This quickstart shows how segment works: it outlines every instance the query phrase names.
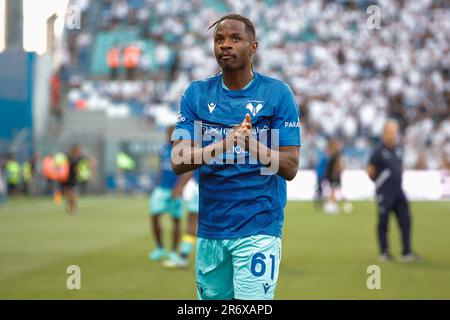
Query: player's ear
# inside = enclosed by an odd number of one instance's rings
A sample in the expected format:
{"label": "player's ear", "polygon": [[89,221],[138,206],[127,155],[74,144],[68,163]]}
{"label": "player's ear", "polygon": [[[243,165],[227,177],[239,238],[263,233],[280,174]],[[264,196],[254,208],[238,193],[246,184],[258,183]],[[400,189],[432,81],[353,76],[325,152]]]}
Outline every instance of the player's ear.
{"label": "player's ear", "polygon": [[258,47],[258,43],[257,41],[253,41],[250,46],[250,54],[251,56],[255,55]]}

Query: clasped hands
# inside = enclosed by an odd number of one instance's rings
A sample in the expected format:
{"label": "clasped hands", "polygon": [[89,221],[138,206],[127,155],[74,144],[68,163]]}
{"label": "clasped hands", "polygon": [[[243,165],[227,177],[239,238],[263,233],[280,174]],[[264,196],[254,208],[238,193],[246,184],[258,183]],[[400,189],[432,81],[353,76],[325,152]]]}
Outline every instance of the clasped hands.
{"label": "clasped hands", "polygon": [[233,141],[234,144],[240,145],[245,148],[246,144],[248,144],[252,131],[251,118],[249,114],[247,113],[244,119],[241,124],[234,127],[232,133],[231,133],[229,138]]}

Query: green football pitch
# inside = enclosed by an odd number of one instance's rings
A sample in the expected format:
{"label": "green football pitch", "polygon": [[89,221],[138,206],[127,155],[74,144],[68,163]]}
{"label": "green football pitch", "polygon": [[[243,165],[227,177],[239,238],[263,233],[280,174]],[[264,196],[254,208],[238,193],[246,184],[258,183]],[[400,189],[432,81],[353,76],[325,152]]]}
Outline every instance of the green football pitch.
{"label": "green football pitch", "polygon": [[[153,247],[153,240],[150,235],[147,211],[147,200],[142,197],[106,196],[81,198],[79,213],[73,216],[67,215],[61,205],[57,206],[48,198],[11,199],[6,207],[0,208],[0,299],[196,299],[195,284],[195,268],[192,256],[190,267],[182,270],[165,269],[161,264],[147,260],[147,254]],[[375,208],[373,202],[355,202],[352,214],[327,215],[315,210],[312,202],[289,202],[286,208],[283,236],[282,259],[275,299],[450,299],[450,202],[415,202],[411,204],[413,216],[413,243],[415,250],[423,256],[423,261],[411,265],[398,262],[378,262],[375,232],[376,219]],[[66,285],[68,276],[67,268],[72,265],[80,266],[81,273],[81,290],[69,290]],[[400,251],[399,234],[395,218],[391,215],[389,237],[393,253],[398,257]],[[370,265],[379,265],[381,288],[369,290],[366,281],[372,275],[366,272]],[[170,230],[171,224],[169,217],[164,217],[165,230]],[[165,231],[166,243],[169,246],[169,232]]]}

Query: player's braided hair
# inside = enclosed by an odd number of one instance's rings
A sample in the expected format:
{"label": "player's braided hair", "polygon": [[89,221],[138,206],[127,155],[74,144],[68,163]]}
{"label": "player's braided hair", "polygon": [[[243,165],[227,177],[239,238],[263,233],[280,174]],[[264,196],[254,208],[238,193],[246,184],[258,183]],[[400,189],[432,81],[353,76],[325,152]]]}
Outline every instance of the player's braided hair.
{"label": "player's braided hair", "polygon": [[256,38],[256,34],[254,25],[252,21],[246,17],[238,14],[229,14],[222,17],[212,24],[208,29],[209,30],[214,27],[214,34],[217,30],[217,28],[220,23],[225,20],[234,20],[242,22],[245,24],[246,31],[248,34],[251,41],[254,41]]}

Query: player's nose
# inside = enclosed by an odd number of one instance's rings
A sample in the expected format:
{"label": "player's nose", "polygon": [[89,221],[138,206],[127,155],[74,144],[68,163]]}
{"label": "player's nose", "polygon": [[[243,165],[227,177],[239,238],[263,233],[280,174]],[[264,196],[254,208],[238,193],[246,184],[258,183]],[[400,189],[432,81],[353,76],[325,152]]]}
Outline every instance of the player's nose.
{"label": "player's nose", "polygon": [[228,39],[224,39],[224,40],[221,45],[220,48],[223,51],[230,50],[232,47],[232,41],[231,41]]}

